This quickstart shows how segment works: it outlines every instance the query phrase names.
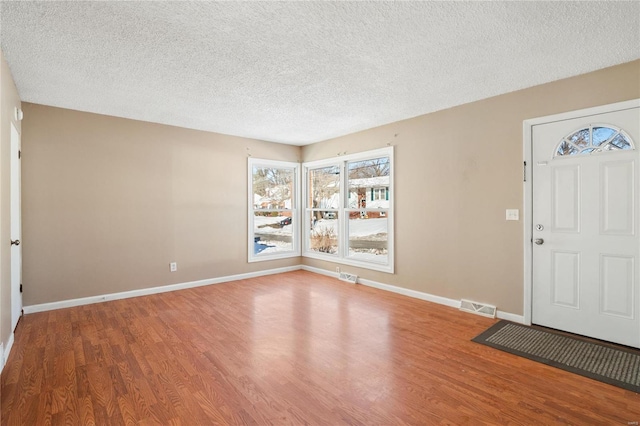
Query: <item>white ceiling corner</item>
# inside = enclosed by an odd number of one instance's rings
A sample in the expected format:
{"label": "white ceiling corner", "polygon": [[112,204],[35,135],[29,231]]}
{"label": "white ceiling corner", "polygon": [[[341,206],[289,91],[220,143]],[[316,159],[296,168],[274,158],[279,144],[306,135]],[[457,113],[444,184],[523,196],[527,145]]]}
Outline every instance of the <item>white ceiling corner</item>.
{"label": "white ceiling corner", "polygon": [[504,93],[634,60],[640,58],[640,1],[551,2],[323,2],[121,2],[117,1],[97,2],[17,2],[1,0],[0,43],[23,101],[296,145],[304,145]]}

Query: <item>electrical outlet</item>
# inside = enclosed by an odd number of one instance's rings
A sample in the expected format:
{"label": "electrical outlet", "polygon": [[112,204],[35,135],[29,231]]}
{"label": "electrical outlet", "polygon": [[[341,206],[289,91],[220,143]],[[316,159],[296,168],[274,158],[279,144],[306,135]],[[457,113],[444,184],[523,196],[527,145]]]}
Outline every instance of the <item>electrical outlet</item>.
{"label": "electrical outlet", "polygon": [[340,273],[340,267],[336,267],[336,273]]}
{"label": "electrical outlet", "polygon": [[170,262],[170,272],[176,272],[177,270],[177,264],[176,262],[172,262],[171,264]]}

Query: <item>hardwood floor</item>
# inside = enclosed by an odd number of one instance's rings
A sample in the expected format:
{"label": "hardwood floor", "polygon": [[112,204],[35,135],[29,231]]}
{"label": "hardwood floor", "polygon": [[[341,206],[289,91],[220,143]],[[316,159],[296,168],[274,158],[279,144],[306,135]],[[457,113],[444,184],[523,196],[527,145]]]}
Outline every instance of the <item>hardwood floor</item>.
{"label": "hardwood floor", "polygon": [[1,377],[1,424],[12,425],[77,424],[81,425],[158,424],[166,425],[225,424],[395,425],[400,424],[626,424],[640,421],[640,395],[470,342],[495,321],[438,305],[302,271],[174,292],[28,315],[21,319],[12,351]]}

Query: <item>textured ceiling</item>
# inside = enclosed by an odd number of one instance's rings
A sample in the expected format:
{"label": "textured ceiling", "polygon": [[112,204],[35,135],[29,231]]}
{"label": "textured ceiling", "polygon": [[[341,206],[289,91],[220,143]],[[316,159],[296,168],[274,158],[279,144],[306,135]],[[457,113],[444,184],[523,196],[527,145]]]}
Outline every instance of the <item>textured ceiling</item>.
{"label": "textured ceiling", "polygon": [[640,2],[179,2],[1,2],[1,46],[23,101],[291,144],[303,145],[640,58]]}

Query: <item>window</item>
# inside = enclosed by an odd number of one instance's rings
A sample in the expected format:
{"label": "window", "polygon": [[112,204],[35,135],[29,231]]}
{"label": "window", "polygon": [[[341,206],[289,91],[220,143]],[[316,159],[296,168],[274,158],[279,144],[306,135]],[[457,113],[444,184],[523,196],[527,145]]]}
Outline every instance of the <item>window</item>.
{"label": "window", "polygon": [[249,157],[249,226],[248,257],[250,262],[298,256],[300,255],[298,202],[299,180],[299,165],[294,163],[254,159]]}
{"label": "window", "polygon": [[567,156],[588,154],[621,150],[633,150],[634,148],[630,138],[625,132],[620,129],[609,126],[600,126],[596,125],[581,129],[572,133],[564,138],[559,144],[555,152],[555,156]]}
{"label": "window", "polygon": [[384,188],[371,188],[371,196],[370,200],[372,201],[379,200],[388,200],[388,187]]}
{"label": "window", "polygon": [[339,233],[338,216],[340,205],[340,183],[341,175],[339,165],[330,165],[325,167],[310,168],[307,173],[308,181],[306,215],[309,220],[309,235],[307,247],[309,251],[338,256],[338,237]]}
{"label": "window", "polygon": [[393,148],[377,150],[303,164],[305,185],[304,192],[304,225],[305,232],[303,256],[316,258],[393,273],[393,187],[392,182]]}

